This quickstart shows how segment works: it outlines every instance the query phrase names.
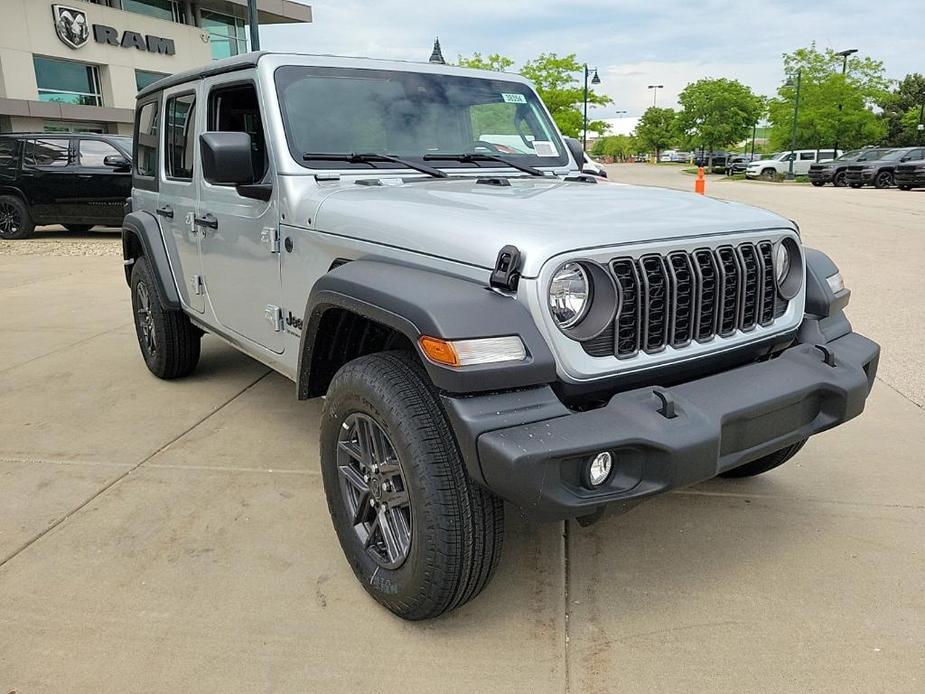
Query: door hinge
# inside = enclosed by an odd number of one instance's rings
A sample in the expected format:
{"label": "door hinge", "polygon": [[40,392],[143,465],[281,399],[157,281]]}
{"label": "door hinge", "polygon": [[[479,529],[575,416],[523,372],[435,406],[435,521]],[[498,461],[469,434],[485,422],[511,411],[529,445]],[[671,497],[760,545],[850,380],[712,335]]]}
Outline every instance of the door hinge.
{"label": "door hinge", "polygon": [[280,332],[283,328],[283,317],[280,307],[273,305],[266,305],[265,312],[265,318],[271,325],[274,332]]}
{"label": "door hinge", "polygon": [[264,227],[261,232],[261,242],[268,247],[270,253],[280,253],[280,232],[278,227]]}
{"label": "door hinge", "polygon": [[494,269],[490,277],[490,286],[497,290],[512,292],[517,290],[520,275],[521,255],[519,249],[512,245],[506,245],[499,251]]}
{"label": "door hinge", "polygon": [[198,274],[194,274],[190,279],[190,283],[192,290],[195,295],[202,295],[204,292],[204,285],[203,281],[202,276]]}

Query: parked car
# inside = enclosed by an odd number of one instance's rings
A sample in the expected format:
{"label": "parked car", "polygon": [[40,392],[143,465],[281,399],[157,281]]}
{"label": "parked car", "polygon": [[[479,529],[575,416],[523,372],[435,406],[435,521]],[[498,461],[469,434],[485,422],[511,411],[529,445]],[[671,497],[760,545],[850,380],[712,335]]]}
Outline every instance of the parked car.
{"label": "parked car", "polygon": [[582,172],[603,178],[607,178],[608,176],[606,169],[599,163],[590,158],[587,153],[585,153],[582,168]]}
{"label": "parked car", "polygon": [[921,160],[913,162],[910,159],[910,163],[902,163],[897,165],[894,172],[894,182],[900,190],[908,190],[925,187],[925,161]]}
{"label": "parked car", "polygon": [[[578,173],[584,157],[580,142],[563,139],[532,85],[520,75],[408,62],[250,52],[162,79],[138,93],[133,191],[123,230],[124,269],[140,353],[149,371],[164,380],[186,376],[196,369],[203,333],[213,334],[293,381],[300,400],[324,396],[319,423],[320,470],[333,527],[356,578],[375,600],[405,619],[428,619],[467,603],[487,585],[500,561],[505,500],[534,517],[591,522],[654,495],[719,476],[743,477],[765,473],[796,455],[808,437],[860,415],[876,376],[880,347],[853,331],[843,312],[850,295],[833,260],[803,245],[795,223],[765,210],[653,187],[605,185]],[[474,115],[487,112],[507,130],[532,138],[528,153],[474,151],[484,146]]]}
{"label": "parked car", "polygon": [[37,225],[60,224],[75,232],[87,231],[95,225],[121,226],[125,202],[131,192],[131,138],[89,134],[16,133],[0,135],[0,239],[22,239],[28,237]]}
{"label": "parked car", "polygon": [[751,158],[747,155],[737,155],[729,158],[726,164],[725,171],[726,175],[730,176],[734,174],[744,173],[751,162]]}
{"label": "parked car", "polygon": [[725,171],[726,164],[730,156],[729,152],[717,151],[715,152],[701,152],[696,155],[694,159],[694,165],[698,167],[710,167],[710,172],[721,172]]}
{"label": "parked car", "polygon": [[841,154],[841,150],[814,150],[798,150],[773,153],[768,159],[762,159],[748,165],[745,172],[747,178],[759,178],[772,179],[779,175],[786,175],[791,169],[791,160],[793,164],[792,169],[794,176],[807,175],[812,163],[828,161]]}
{"label": "parked car", "polygon": [[906,147],[893,149],[881,155],[879,159],[871,160],[849,165],[846,171],[846,180],[851,188],[860,188],[865,185],[872,185],[878,188],[887,188],[894,185],[894,171],[897,166],[904,163],[921,162],[925,157],[925,148],[917,147]]}
{"label": "parked car", "polygon": [[845,152],[832,161],[815,163],[810,166],[808,176],[813,185],[819,187],[830,182],[836,187],[847,186],[847,167],[852,164],[878,159],[888,152],[890,148],[866,148]]}

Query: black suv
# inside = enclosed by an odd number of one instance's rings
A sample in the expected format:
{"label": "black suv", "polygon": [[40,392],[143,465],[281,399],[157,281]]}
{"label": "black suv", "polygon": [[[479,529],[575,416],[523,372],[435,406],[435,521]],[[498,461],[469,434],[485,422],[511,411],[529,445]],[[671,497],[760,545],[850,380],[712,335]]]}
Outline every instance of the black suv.
{"label": "black suv", "polygon": [[871,184],[878,188],[888,188],[894,184],[894,172],[897,165],[904,163],[917,163],[925,160],[925,148],[919,147],[905,147],[891,150],[878,159],[850,165],[847,168],[847,181],[849,186],[853,188],[860,188],[864,185]]}
{"label": "black suv", "polygon": [[131,138],[79,133],[16,133],[0,135],[0,239],[21,239],[29,236],[36,225],[61,224],[71,231],[85,231],[96,225],[121,226],[124,214],[123,205],[131,193]]}
{"label": "black suv", "polygon": [[888,148],[868,148],[849,151],[833,160],[811,164],[808,174],[811,183],[815,186],[820,187],[827,183],[831,183],[836,187],[843,187],[848,185],[847,174],[848,165],[878,160],[892,150]]}

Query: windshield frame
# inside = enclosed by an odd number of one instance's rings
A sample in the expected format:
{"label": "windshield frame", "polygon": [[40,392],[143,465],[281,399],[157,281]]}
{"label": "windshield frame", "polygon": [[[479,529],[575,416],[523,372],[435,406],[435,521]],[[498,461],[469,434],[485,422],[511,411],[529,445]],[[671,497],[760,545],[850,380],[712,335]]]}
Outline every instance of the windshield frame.
{"label": "windshield frame", "polygon": [[[535,99],[537,107],[533,111],[553,137],[552,143],[557,153],[557,157],[541,157],[531,154],[514,154],[491,152],[517,163],[540,169],[561,169],[569,166],[570,156],[560,133],[545,105],[532,87],[521,79],[505,79],[514,75],[460,75],[449,73],[409,70],[399,70],[390,68],[306,65],[289,63],[274,67],[273,80],[285,144],[292,160],[302,168],[311,171],[334,171],[352,174],[367,174],[388,170],[408,171],[406,167],[391,162],[356,162],[329,160],[305,159],[302,149],[293,134],[285,92],[286,87],[299,76],[290,79],[286,73],[334,78],[387,79],[387,75],[415,75],[433,79],[470,80],[504,84],[511,92],[524,94],[527,99]],[[513,175],[524,175],[515,169],[501,162],[465,162],[441,159],[438,169],[459,170],[502,169]],[[417,153],[376,152],[399,157],[415,163],[425,164],[424,155],[445,153],[436,150]],[[351,152],[332,152],[329,154],[351,154]]]}

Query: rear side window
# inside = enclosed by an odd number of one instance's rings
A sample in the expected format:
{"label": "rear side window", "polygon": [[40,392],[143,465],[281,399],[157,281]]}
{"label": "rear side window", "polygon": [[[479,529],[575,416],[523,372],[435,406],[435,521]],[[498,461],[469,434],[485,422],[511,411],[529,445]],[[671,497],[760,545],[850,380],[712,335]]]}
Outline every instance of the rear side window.
{"label": "rear side window", "polygon": [[165,110],[166,114],[165,141],[166,174],[169,178],[187,180],[192,180],[194,154],[195,130],[195,96],[191,94],[186,94],[168,99]]}
{"label": "rear side window", "polygon": [[804,153],[800,153],[800,159],[806,161],[806,160],[811,161],[815,160],[815,153],[813,152],[802,152]]}
{"label": "rear side window", "polygon": [[26,141],[23,159],[24,165],[61,168],[68,166],[70,159],[70,141],[66,139],[38,139]]}
{"label": "rear side window", "polygon": [[0,178],[10,178],[15,177],[18,161],[19,141],[15,139],[5,138],[0,140]]}
{"label": "rear side window", "polygon": [[157,171],[159,104],[156,100],[145,104],[139,109],[136,119],[136,131],[135,140],[136,146],[135,159],[136,165],[135,170],[137,175],[143,177],[156,177]]}

